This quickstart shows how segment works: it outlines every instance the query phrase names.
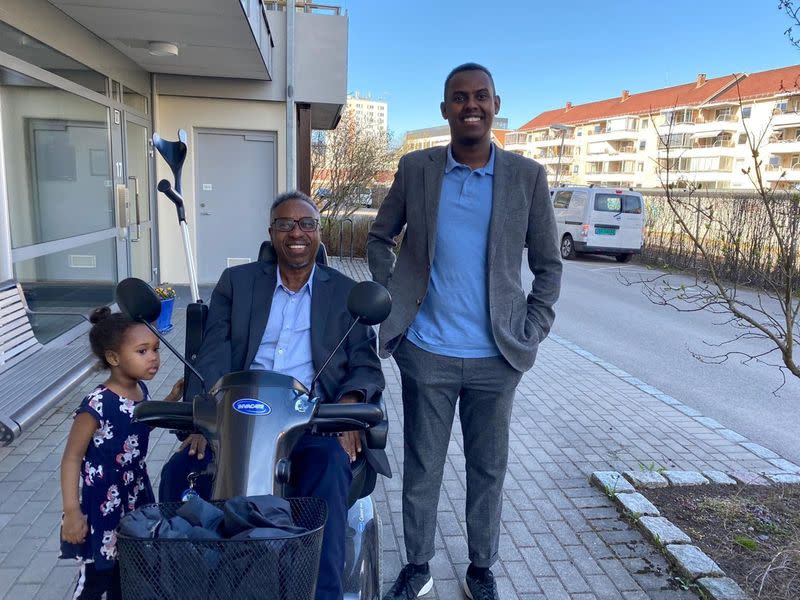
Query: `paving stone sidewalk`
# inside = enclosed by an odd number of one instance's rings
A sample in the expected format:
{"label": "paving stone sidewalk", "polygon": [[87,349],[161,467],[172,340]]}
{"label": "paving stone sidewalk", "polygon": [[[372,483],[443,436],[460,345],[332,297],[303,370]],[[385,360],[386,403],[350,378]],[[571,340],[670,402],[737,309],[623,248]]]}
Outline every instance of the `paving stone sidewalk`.
{"label": "paving stone sidewalk", "polygon": [[[512,422],[510,460],[506,481],[500,559],[494,570],[504,600],[672,599],[695,598],[694,594],[670,587],[668,563],[639,533],[622,520],[609,499],[588,482],[592,471],[670,468],[675,470],[780,471],[792,466],[771,451],[743,437],[563,339],[552,336],[542,344],[536,366],[524,376],[518,389]],[[62,599],[69,597],[76,572],[75,564],[57,560],[60,510],[59,462],[71,421],[70,414],[85,393],[102,380],[102,374],[89,381],[12,446],[0,449],[0,598]],[[452,434],[439,505],[439,523],[436,538],[437,555],[431,563],[436,587],[426,598],[448,600],[463,598],[460,583],[468,563],[463,512],[466,495],[462,437],[457,421]],[[401,515],[402,419],[399,373],[393,360],[382,363],[388,384],[385,396],[392,425],[387,452],[396,477],[380,480],[374,495],[383,524],[384,578],[390,583],[405,561]],[[155,430],[147,463],[156,485],[162,464],[176,446],[173,435]],[[153,397],[160,400],[182,373],[181,364],[165,350],[162,369],[150,386]],[[363,261],[334,261],[334,265],[358,280],[368,276]],[[167,335],[170,342],[182,347],[184,310],[175,314],[176,328]]]}

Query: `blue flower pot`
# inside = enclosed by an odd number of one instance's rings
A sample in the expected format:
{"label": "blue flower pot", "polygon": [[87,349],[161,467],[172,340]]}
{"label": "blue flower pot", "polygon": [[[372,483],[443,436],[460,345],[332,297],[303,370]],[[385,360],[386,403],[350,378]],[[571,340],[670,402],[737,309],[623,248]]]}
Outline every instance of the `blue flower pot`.
{"label": "blue flower pot", "polygon": [[171,319],[174,307],[174,298],[161,300],[161,311],[156,322],[156,329],[161,333],[165,333],[169,331],[173,328],[173,324],[171,323]]}

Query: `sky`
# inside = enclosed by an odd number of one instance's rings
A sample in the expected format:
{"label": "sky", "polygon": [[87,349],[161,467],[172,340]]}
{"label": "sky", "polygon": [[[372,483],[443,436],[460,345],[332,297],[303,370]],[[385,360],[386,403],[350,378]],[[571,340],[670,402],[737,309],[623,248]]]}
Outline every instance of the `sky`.
{"label": "sky", "polygon": [[515,129],[545,110],[619,96],[624,89],[636,93],[694,81],[700,72],[711,78],[738,72],[756,72],[800,63],[800,50],[791,45],[784,33],[791,21],[778,8],[778,0],[672,0],[666,3],[649,0],[562,1],[516,0],[478,2],[474,0],[338,0],[349,17],[348,91],[388,101],[389,127],[398,142],[407,130],[446,124],[439,111],[445,77],[454,66],[466,62],[479,62],[491,70],[501,102],[500,116],[508,118],[510,128]]}

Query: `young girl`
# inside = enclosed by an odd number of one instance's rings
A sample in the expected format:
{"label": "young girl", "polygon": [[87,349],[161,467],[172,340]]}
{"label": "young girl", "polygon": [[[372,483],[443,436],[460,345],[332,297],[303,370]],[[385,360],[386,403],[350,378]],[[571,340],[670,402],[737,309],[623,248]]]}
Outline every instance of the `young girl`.
{"label": "young girl", "polygon": [[[90,319],[93,324],[89,336],[92,351],[100,360],[102,366],[110,371],[109,378],[84,399],[76,411],[61,463],[61,484],[64,513],[61,534],[61,558],[74,558],[81,561],[80,573],[73,599],[99,599],[105,592],[107,600],[121,598],[118,566],[116,562],[116,528],[122,516],[140,506],[155,500],[144,462],[148,447],[150,427],[132,422],[134,405],[150,398],[143,380],[152,380],[160,367],[159,340],[145,325],[133,321],[120,313],[112,313],[106,306],[93,311]],[[181,397],[182,383],[180,379],[165,400],[177,400]]]}

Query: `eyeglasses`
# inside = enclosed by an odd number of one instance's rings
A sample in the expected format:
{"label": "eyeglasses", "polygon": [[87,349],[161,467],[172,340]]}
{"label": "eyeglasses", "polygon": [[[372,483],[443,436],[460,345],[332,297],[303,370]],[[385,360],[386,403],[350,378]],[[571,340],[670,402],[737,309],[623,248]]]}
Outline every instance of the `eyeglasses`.
{"label": "eyeglasses", "polygon": [[300,230],[306,232],[311,232],[316,231],[319,225],[319,220],[314,218],[307,217],[302,219],[280,218],[274,219],[271,224],[277,231],[284,232],[290,232],[294,230],[295,226],[299,226]]}

